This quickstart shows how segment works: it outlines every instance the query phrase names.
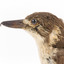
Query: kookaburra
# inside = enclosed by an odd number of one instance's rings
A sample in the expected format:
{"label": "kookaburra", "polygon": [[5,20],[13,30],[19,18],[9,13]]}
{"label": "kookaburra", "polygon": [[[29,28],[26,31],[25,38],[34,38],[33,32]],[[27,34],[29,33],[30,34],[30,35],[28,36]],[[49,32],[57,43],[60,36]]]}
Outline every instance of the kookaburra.
{"label": "kookaburra", "polygon": [[62,20],[54,15],[50,13],[46,12],[35,12],[37,13],[32,13],[34,14],[29,15],[24,19],[17,20],[5,21],[0,24],[2,24],[8,27],[14,28],[18,28],[23,29],[25,30],[33,36],[36,41],[39,52],[40,57],[41,61],[41,64],[64,64],[64,24]]}

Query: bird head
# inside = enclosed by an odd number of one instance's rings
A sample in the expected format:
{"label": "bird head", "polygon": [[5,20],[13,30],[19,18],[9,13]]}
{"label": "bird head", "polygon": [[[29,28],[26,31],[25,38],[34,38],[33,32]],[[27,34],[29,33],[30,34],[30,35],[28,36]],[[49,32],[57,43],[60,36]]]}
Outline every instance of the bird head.
{"label": "bird head", "polygon": [[35,33],[41,36],[46,37],[48,34],[49,36],[49,34],[52,30],[55,24],[57,23],[58,24],[57,20],[58,21],[59,21],[57,17],[54,15],[50,13],[44,12],[38,12],[34,13],[30,15],[29,15],[24,19],[17,20],[5,21],[0,24],[2,24],[8,27],[14,28],[18,28],[23,29],[34,34],[35,36]]}

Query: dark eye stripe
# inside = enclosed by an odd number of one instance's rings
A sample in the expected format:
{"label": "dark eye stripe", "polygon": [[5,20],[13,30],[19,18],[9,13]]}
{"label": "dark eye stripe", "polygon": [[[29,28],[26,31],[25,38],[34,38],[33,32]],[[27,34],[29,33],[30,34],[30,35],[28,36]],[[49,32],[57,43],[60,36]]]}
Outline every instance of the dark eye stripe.
{"label": "dark eye stripe", "polygon": [[37,20],[36,19],[32,19],[31,23],[34,24],[38,23],[37,22]]}

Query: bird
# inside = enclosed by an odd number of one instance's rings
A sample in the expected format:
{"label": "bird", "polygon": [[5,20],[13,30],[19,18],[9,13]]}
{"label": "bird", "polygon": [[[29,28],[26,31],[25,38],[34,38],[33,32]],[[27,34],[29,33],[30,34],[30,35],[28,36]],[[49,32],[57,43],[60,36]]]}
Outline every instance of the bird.
{"label": "bird", "polygon": [[64,64],[64,25],[63,20],[59,18],[55,15],[51,13],[47,12],[36,12],[34,13],[33,13],[29,15],[24,19],[14,20],[5,21],[1,22],[1,26],[2,25],[12,28],[15,28],[22,29],[29,33],[30,35],[31,33],[31,36],[35,39],[38,49],[41,62],[41,64]]}

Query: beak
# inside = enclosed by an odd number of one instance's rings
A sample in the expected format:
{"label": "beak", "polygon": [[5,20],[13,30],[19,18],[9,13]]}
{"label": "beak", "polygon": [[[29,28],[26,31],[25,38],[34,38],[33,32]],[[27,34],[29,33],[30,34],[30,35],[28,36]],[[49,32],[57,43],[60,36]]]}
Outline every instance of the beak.
{"label": "beak", "polygon": [[25,28],[26,26],[27,25],[23,23],[23,20],[13,20],[9,21],[5,21],[1,23],[2,25],[13,28]]}

